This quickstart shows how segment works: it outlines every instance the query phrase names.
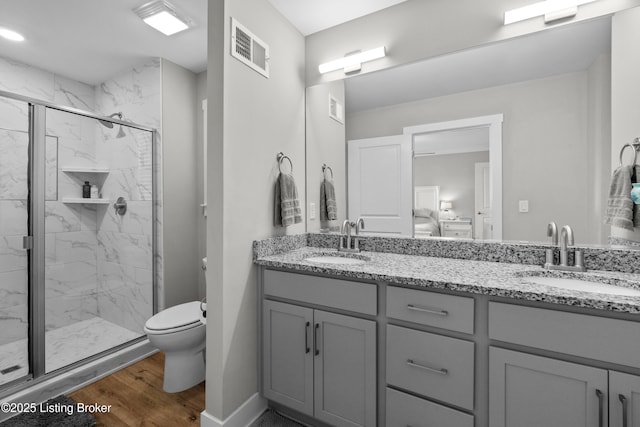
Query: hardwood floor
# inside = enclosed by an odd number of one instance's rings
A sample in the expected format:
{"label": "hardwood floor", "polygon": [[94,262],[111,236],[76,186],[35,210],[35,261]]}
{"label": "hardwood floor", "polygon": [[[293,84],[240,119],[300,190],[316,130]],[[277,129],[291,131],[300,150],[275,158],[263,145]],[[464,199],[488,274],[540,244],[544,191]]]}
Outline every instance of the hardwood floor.
{"label": "hardwood floor", "polygon": [[200,426],[200,413],[205,409],[205,387],[203,383],[182,392],[170,394],[162,390],[164,362],[164,354],[160,352],[70,394],[70,398],[79,403],[106,405],[112,405],[109,412],[104,413],[92,412],[97,421],[96,427],[122,427],[154,426],[163,427]]}

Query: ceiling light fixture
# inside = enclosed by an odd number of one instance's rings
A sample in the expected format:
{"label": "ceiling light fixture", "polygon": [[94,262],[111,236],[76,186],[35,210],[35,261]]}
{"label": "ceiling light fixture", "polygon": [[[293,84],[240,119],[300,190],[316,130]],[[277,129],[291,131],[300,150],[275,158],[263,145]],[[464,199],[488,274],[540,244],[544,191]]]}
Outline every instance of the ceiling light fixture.
{"label": "ceiling light fixture", "polygon": [[546,0],[516,9],[511,10],[504,13],[504,25],[506,25],[517,22],[544,15],[546,23],[573,16],[577,13],[577,6],[596,1],[594,0]]}
{"label": "ceiling light fixture", "polygon": [[194,24],[191,20],[182,16],[178,13],[173,5],[164,0],[156,0],[142,5],[133,10],[144,22],[159,31],[168,36],[190,28]]}
{"label": "ceiling light fixture", "polygon": [[25,37],[20,34],[16,32],[6,28],[0,28],[0,36],[6,39],[13,41],[24,41]]}
{"label": "ceiling light fixture", "polygon": [[361,63],[381,58],[386,56],[386,51],[384,46],[383,46],[362,52],[356,52],[349,54],[342,58],[319,65],[319,72],[322,74],[340,69],[344,69],[345,74],[361,70]]}

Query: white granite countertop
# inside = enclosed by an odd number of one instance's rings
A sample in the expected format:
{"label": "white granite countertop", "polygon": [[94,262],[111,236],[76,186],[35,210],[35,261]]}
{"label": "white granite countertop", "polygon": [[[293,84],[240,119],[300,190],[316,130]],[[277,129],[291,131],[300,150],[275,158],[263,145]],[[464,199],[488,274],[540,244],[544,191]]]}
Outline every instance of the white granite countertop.
{"label": "white granite countertop", "polygon": [[[565,278],[574,278],[624,287],[640,289],[640,274],[620,273],[606,271],[568,272],[553,271],[530,265],[454,259],[372,252],[363,252],[353,255],[339,253],[335,250],[323,248],[306,247],[281,254],[258,257],[254,262],[261,266],[359,279],[422,287],[429,289],[439,289],[512,298],[522,300],[537,301],[619,312],[640,314],[640,297],[589,292],[565,289],[532,283],[528,278],[534,276],[545,276]],[[316,263],[304,260],[309,257],[322,255],[342,256],[366,259],[366,263],[353,265]]]}

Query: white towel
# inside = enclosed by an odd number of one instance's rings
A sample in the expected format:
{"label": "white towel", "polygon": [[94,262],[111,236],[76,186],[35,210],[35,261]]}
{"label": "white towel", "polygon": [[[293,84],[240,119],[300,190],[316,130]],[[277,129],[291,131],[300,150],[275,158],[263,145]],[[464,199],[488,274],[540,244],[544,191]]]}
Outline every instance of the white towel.
{"label": "white towel", "polygon": [[[611,180],[609,195],[605,216],[604,223],[627,230],[633,231],[634,227],[634,204],[631,198],[630,194],[632,187],[631,182],[631,178],[633,170],[633,166],[620,166],[613,173]],[[640,215],[635,216],[640,217]]]}
{"label": "white towel", "polygon": [[293,175],[280,173],[276,182],[275,189],[275,225],[286,227],[293,224],[302,222],[300,203],[298,197],[297,189]]}

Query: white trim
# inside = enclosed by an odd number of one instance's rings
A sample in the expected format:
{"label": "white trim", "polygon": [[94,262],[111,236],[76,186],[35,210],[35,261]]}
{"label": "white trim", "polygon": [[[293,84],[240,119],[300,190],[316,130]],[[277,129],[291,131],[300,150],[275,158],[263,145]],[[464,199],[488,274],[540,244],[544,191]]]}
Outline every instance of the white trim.
{"label": "white trim", "polygon": [[403,128],[403,134],[408,135],[413,139],[413,135],[455,129],[485,126],[489,126],[490,150],[490,163],[491,167],[490,174],[491,201],[492,219],[492,239],[497,240],[502,240],[502,132],[503,114],[491,115],[441,122],[412,126]]}
{"label": "white trim", "polygon": [[267,401],[257,393],[256,393],[248,399],[230,415],[223,421],[220,420],[205,411],[201,412],[201,416],[200,427],[246,427],[256,420],[267,408]]}

